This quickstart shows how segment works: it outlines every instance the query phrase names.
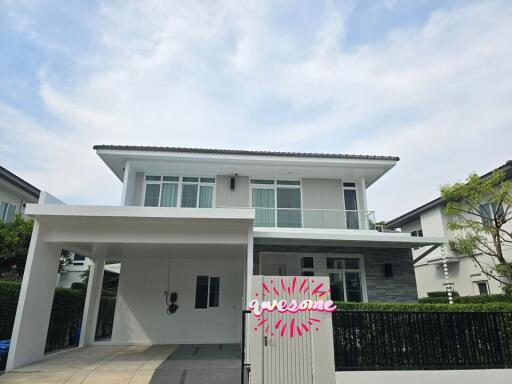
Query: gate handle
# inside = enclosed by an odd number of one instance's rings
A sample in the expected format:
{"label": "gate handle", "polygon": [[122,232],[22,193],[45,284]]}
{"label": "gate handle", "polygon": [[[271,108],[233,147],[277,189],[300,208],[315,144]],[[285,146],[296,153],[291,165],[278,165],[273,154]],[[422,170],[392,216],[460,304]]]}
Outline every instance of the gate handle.
{"label": "gate handle", "polygon": [[264,345],[265,347],[268,346],[268,336],[264,336]]}

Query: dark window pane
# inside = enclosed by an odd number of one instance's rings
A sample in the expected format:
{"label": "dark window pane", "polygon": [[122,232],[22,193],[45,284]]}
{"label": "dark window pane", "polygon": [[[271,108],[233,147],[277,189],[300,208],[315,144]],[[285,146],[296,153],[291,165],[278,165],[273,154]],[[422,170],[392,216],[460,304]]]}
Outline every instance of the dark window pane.
{"label": "dark window pane", "polygon": [[207,308],[208,300],[208,280],[209,280],[208,276],[197,276],[196,285],[196,287],[195,308],[202,309]]}
{"label": "dark window pane", "polygon": [[355,182],[344,182],[343,185],[344,187],[355,188]]}
{"label": "dark window pane", "polygon": [[300,181],[281,180],[277,180],[277,184],[280,185],[300,185]]}
{"label": "dark window pane", "polygon": [[197,183],[199,180],[199,178],[197,177],[183,177],[183,182],[193,182]]}
{"label": "dark window pane", "polygon": [[159,176],[155,176],[147,175],[146,177],[145,175],[145,180],[148,181],[160,181],[161,179],[161,177]]}
{"label": "dark window pane", "polygon": [[73,260],[76,261],[84,261],[85,259],[85,257],[81,255],[76,254],[73,256]]}
{"label": "dark window pane", "polygon": [[182,187],[182,194],[181,207],[191,207],[195,208],[197,204],[197,200],[198,186],[197,184],[183,184]]}
{"label": "dark window pane", "polygon": [[346,281],[347,297],[347,301],[354,302],[358,302],[362,301],[362,295],[360,278],[360,274],[356,272],[346,272],[345,275]]}
{"label": "dark window pane", "polygon": [[144,206],[151,207],[158,207],[159,203],[160,184],[147,184],[146,187],[146,193],[145,197]]}
{"label": "dark window pane", "polygon": [[354,259],[350,258],[351,259],[344,259],[345,263],[345,269],[359,269],[359,261],[358,259]]}
{"label": "dark window pane", "polygon": [[301,258],[301,268],[314,268],[314,264],[313,257],[305,257]]}
{"label": "dark window pane", "polygon": [[345,300],[344,295],[343,278],[343,274],[341,273],[331,273],[329,274],[330,282],[331,296],[331,300],[336,301],[343,301]]}
{"label": "dark window pane", "polygon": [[333,258],[327,258],[327,269],[343,269],[343,259]]}
{"label": "dark window pane", "polygon": [[478,283],[479,294],[482,295],[486,295],[488,294],[487,283],[483,282],[482,283]]}
{"label": "dark window pane", "polygon": [[218,277],[211,277],[210,280],[209,307],[218,307],[219,305],[220,280],[220,278]]}
{"label": "dark window pane", "polygon": [[298,188],[277,188],[277,208],[300,208],[301,204],[300,189]]}

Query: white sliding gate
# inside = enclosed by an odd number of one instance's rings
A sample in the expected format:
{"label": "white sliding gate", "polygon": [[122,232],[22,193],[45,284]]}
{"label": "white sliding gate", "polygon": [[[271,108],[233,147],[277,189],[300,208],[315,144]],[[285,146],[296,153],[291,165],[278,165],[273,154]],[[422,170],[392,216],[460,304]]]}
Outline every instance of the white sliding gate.
{"label": "white sliding gate", "polygon": [[[335,384],[334,353],[331,314],[319,311],[300,311],[296,313],[287,312],[283,313],[275,310],[271,312],[265,311],[259,318],[250,313],[250,327],[247,331],[250,336],[249,362],[251,366],[250,384]],[[264,301],[285,300],[289,303],[294,299],[298,304],[304,300],[328,300],[329,279],[325,277],[279,276],[253,276],[253,298],[260,303]]]}

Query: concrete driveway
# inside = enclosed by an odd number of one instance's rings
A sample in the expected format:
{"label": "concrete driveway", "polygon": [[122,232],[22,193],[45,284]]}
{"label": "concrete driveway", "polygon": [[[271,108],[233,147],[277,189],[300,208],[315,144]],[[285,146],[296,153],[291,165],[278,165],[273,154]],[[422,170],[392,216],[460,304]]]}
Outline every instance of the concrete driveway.
{"label": "concrete driveway", "polygon": [[18,384],[22,383],[45,384],[160,384],[168,384],[239,383],[240,378],[239,361],[239,345],[156,345],[154,346],[95,346],[63,352],[46,357],[43,361],[14,370],[0,376],[0,384]]}

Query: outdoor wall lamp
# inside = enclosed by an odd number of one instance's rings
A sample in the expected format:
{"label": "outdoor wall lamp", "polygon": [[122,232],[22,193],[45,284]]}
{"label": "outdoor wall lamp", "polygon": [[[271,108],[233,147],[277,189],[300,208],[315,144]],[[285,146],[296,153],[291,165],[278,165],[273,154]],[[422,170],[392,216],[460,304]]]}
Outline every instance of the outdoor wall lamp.
{"label": "outdoor wall lamp", "polygon": [[176,303],[177,301],[177,292],[172,292],[170,293],[167,291],[164,293],[166,297],[167,313],[168,315],[173,314],[176,312],[179,307]]}

